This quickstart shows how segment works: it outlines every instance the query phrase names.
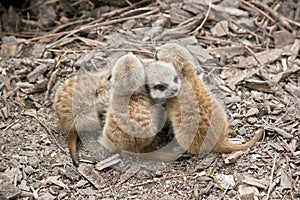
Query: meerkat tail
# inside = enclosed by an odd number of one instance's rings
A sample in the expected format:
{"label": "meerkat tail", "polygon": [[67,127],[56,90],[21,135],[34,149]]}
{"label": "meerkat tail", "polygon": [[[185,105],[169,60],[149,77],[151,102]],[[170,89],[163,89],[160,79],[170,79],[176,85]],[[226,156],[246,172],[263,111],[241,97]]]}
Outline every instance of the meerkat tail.
{"label": "meerkat tail", "polygon": [[74,165],[78,167],[79,166],[78,151],[77,147],[78,139],[78,135],[76,131],[72,130],[68,133],[67,137],[69,152],[72,160],[74,164]]}
{"label": "meerkat tail", "polygon": [[263,130],[261,129],[259,130],[258,130],[254,137],[249,141],[247,143],[241,144],[234,144],[229,142],[227,137],[223,137],[219,139],[217,143],[214,147],[213,150],[214,152],[223,153],[231,153],[236,151],[245,150],[254,146],[256,142],[260,141],[262,138],[263,134]]}

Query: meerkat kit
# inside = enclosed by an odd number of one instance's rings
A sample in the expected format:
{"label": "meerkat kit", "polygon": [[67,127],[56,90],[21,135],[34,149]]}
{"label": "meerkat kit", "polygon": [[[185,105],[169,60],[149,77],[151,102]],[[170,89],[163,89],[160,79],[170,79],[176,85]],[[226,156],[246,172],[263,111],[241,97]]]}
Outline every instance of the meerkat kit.
{"label": "meerkat kit", "polygon": [[262,138],[262,133],[256,134],[252,140],[244,144],[234,144],[229,142],[227,137],[228,125],[226,114],[224,110],[221,106],[211,94],[202,80],[193,69],[193,57],[187,49],[175,43],[169,43],[171,44],[166,44],[157,49],[155,56],[158,60],[168,62],[173,64],[182,79],[182,84],[181,89],[176,98],[168,99],[166,104],[169,120],[170,120],[174,131],[175,137],[179,144],[190,153],[197,155],[204,152],[208,152],[212,150],[219,153],[229,153],[240,150],[244,150],[253,146],[258,141]]}

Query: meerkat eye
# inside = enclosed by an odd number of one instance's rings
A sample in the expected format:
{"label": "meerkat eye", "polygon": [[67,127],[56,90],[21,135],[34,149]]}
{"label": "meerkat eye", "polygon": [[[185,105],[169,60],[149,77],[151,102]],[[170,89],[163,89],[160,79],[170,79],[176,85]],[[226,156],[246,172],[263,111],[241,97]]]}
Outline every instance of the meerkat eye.
{"label": "meerkat eye", "polygon": [[178,77],[177,75],[174,79],[174,82],[177,83],[178,83]]}
{"label": "meerkat eye", "polygon": [[165,84],[158,84],[153,87],[156,91],[157,90],[163,91],[167,89],[167,85]]}

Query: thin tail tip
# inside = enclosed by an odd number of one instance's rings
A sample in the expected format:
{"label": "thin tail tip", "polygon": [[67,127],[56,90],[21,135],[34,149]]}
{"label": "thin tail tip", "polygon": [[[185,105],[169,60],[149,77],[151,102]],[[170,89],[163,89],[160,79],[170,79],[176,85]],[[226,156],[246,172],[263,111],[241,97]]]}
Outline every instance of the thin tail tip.
{"label": "thin tail tip", "polygon": [[74,166],[78,167],[79,165],[79,159],[77,153],[73,151],[70,151],[71,158],[74,165]]}

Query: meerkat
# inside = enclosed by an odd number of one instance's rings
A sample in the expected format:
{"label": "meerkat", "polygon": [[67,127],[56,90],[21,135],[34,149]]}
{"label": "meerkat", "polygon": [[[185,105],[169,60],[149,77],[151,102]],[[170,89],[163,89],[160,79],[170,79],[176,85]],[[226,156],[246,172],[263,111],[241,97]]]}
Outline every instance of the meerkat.
{"label": "meerkat", "polygon": [[248,149],[253,146],[256,142],[260,140],[262,136],[262,132],[257,134],[248,142],[244,144],[236,144],[230,143],[227,136],[228,128],[227,116],[223,108],[214,98],[200,77],[198,76],[193,68],[193,57],[187,49],[175,43],[170,43],[162,46],[156,50],[155,56],[157,60],[172,63],[180,76],[182,81],[181,89],[177,96],[173,98],[167,99],[166,108],[170,122],[171,121],[175,137],[178,143],[189,153],[197,155],[211,151],[222,153],[230,153],[235,151]]}
{"label": "meerkat", "polygon": [[74,76],[64,82],[57,90],[54,98],[53,105],[54,110],[59,120],[62,130],[66,134],[69,151],[73,162],[75,166],[79,166],[78,155],[78,135],[85,135],[91,133],[97,133],[98,131],[103,129],[106,111],[108,107],[109,91],[109,80],[111,72],[111,68],[109,68],[100,74],[82,74]]}
{"label": "meerkat", "polygon": [[181,85],[181,81],[174,67],[171,63],[167,63],[159,61],[144,65],[134,54],[130,53],[118,59],[112,70],[110,98],[110,103],[103,131],[102,145],[107,149],[112,152],[117,150],[121,150],[133,153],[149,153],[145,156],[141,155],[139,156],[155,160],[160,158],[164,159],[165,155],[155,153],[151,154],[155,149],[153,145],[153,139],[163,126],[166,119],[166,114],[162,105],[165,99],[174,97],[178,94]]}

